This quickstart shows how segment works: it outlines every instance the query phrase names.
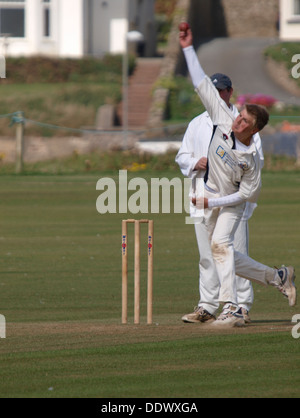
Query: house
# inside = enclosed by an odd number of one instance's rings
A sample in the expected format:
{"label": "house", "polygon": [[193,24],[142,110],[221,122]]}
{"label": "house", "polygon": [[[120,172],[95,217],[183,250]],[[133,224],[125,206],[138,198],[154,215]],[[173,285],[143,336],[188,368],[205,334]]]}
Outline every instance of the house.
{"label": "house", "polygon": [[283,41],[300,41],[300,0],[280,0],[280,39]]}
{"label": "house", "polygon": [[80,58],[87,55],[100,56],[106,53],[118,54],[125,52],[126,42],[126,34],[133,29],[142,33],[145,39],[143,51],[145,56],[151,56],[155,54],[155,27],[154,6],[155,0],[0,0],[0,54],[7,56],[15,56],[46,55],[60,57]]}

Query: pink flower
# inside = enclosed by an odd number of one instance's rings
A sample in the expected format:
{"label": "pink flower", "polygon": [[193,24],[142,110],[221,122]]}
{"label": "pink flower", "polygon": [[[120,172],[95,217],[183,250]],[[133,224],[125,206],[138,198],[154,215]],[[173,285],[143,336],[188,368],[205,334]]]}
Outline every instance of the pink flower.
{"label": "pink flower", "polygon": [[268,108],[271,108],[277,101],[273,96],[261,94],[243,94],[245,95],[241,95],[237,98],[236,103],[238,106],[242,106],[246,104],[247,103],[253,104],[262,105]]}

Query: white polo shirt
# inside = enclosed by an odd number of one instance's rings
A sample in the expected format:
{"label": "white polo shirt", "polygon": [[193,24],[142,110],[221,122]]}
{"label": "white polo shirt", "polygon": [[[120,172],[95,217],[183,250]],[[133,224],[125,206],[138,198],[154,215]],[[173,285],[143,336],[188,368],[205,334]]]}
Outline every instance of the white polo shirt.
{"label": "white polo shirt", "polygon": [[[236,150],[231,149],[233,144],[230,136],[232,124],[238,113],[236,107],[230,110],[219,94],[212,82],[205,74],[200,65],[193,47],[187,47],[184,51],[195,88],[208,111],[193,120],[190,124],[184,138],[182,146],[176,158],[183,174],[191,178],[198,177],[204,177],[204,172],[198,172],[192,171],[200,158],[207,156],[207,151],[210,145],[211,133],[213,122],[209,119],[212,115],[215,124],[219,126],[217,130],[224,140],[214,149],[215,155],[211,149],[212,157],[218,156],[223,162],[223,168],[230,168],[232,172],[227,178],[226,184],[222,184],[220,175],[223,171],[218,169],[213,160],[212,170],[209,174],[208,182],[214,190],[219,191],[218,196],[230,196],[226,205],[223,197],[221,202],[214,199],[209,199],[210,207],[238,204],[233,202],[238,200],[247,201],[246,209],[243,218],[246,220],[250,218],[255,208],[261,185],[260,172],[264,164],[264,158],[259,133],[254,136],[252,145],[248,147],[236,140]],[[227,150],[225,150],[224,145],[227,139]],[[241,181],[243,177],[243,182],[240,194]],[[228,174],[228,170],[224,170],[224,175]],[[204,135],[199,135],[202,130]]]}
{"label": "white polo shirt", "polygon": [[[189,178],[193,178],[197,173],[197,177],[204,178],[206,171],[195,172],[194,169],[198,161],[203,157],[207,158],[208,152],[213,130],[213,123],[207,111],[192,120],[189,124],[184,136],[181,146],[176,157],[176,162],[179,166],[183,175]],[[264,165],[264,157],[260,135],[256,134],[253,138],[260,157],[261,167]],[[239,114],[238,109],[233,105],[231,105],[231,111],[236,118]],[[242,150],[245,146],[237,141],[237,149]]]}
{"label": "white polo shirt", "polygon": [[196,91],[199,95],[209,114],[216,129],[215,133],[210,144],[208,156],[209,162],[209,167],[206,185],[213,190],[221,197],[239,193],[241,199],[252,203],[256,203],[261,189],[261,173],[260,158],[253,139],[251,145],[243,150],[236,149],[236,145],[231,136],[232,132],[232,127],[235,117],[221,98],[218,92],[209,77],[205,76]]}

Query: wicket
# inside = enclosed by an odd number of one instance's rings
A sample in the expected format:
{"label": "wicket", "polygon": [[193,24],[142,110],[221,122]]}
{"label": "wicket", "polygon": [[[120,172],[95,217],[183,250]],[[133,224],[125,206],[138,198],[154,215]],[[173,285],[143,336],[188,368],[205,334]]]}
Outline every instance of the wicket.
{"label": "wicket", "polygon": [[154,225],[154,220],[138,220],[130,219],[122,221],[122,324],[127,324],[128,308],[128,224],[134,224],[134,251],[135,255],[134,262],[134,324],[140,324],[140,224],[148,224],[148,238],[147,242],[148,260],[147,289],[147,324],[152,324],[153,302],[153,247]]}

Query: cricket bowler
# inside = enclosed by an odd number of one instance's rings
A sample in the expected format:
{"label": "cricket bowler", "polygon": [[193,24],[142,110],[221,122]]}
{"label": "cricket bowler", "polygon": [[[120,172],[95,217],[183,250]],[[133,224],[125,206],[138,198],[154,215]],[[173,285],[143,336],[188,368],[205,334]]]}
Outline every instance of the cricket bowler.
{"label": "cricket bowler", "polygon": [[[295,271],[293,267],[283,267],[279,269],[275,269],[265,266],[234,250],[234,235],[238,227],[246,206],[246,202],[257,203],[261,188],[261,171],[259,154],[254,143],[253,136],[264,128],[269,120],[269,114],[264,107],[256,105],[246,105],[236,119],[222,99],[210,78],[206,75],[200,63],[193,47],[193,41],[192,30],[180,31],[180,43],[183,50],[195,89],[214,123],[214,133],[209,147],[207,171],[205,177],[205,197],[198,196],[194,203],[205,208],[204,221],[211,244],[212,252],[220,282],[218,302],[224,304],[223,311],[214,323],[215,326],[229,324],[236,326],[244,325],[244,320],[237,303],[236,274],[249,280],[276,287],[289,301],[290,306],[294,306],[296,302]],[[211,306],[216,306],[215,301],[207,303],[205,308],[212,316]],[[206,277],[207,282],[212,278]]]}

